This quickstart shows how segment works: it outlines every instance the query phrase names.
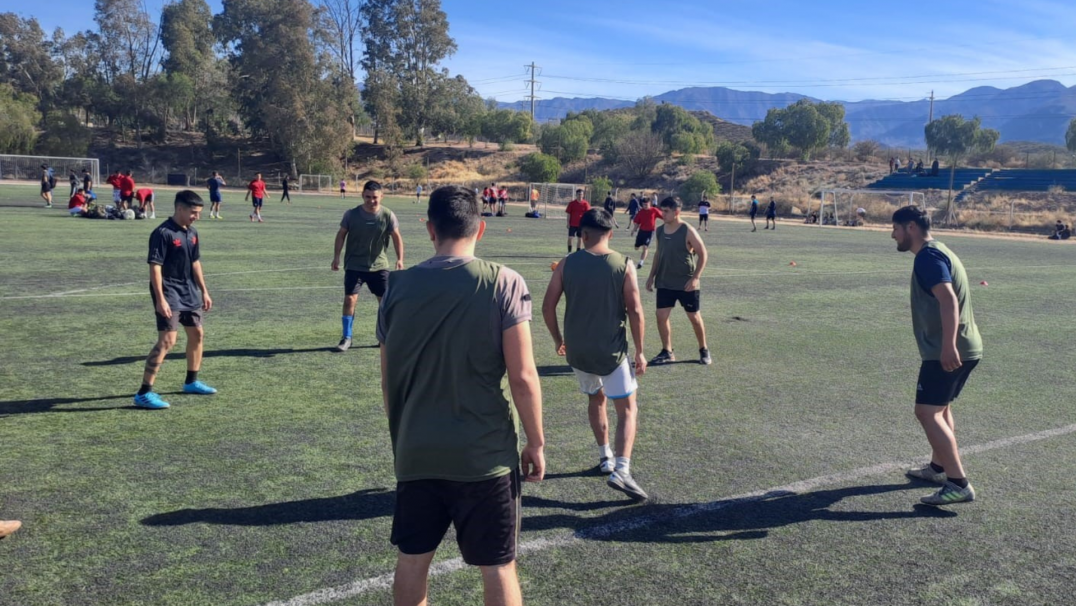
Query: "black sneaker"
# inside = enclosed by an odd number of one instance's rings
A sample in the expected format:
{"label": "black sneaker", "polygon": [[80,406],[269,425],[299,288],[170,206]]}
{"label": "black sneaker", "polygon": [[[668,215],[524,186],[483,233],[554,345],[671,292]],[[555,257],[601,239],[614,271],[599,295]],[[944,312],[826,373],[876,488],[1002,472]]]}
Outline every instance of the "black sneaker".
{"label": "black sneaker", "polygon": [[648,495],[634,480],[629,472],[621,470],[614,470],[607,480],[607,485],[616,490],[621,491],[637,501],[643,501],[648,499]]}
{"label": "black sneaker", "polygon": [[657,356],[650,360],[649,365],[660,365],[670,363],[675,361],[675,357],[673,353],[667,350],[663,349]]}
{"label": "black sneaker", "polygon": [[351,347],[352,343],[352,339],[350,337],[346,337],[341,339],[340,343],[336,347],[337,352],[345,352]]}
{"label": "black sneaker", "polygon": [[698,351],[700,352],[700,357],[699,362],[703,365],[711,365],[712,361],[709,350],[706,348],[702,348]]}

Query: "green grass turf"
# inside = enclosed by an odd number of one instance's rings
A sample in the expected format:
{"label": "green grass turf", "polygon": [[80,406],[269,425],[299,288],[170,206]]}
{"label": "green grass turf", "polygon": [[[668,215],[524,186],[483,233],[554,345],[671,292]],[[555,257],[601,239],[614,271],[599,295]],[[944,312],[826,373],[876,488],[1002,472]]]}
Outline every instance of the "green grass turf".
{"label": "green grass turf", "polygon": [[[333,237],[343,209],[357,201],[297,194],[292,207],[267,202],[264,225],[250,224],[240,195],[227,193],[223,220],[199,222],[207,281],[216,306],[208,315],[203,379],[221,390],[214,398],[174,395],[183,379],[182,338],[157,381],[174,407],[160,412],[132,410],[130,400],[155,333],[146,285],[145,248],[152,222],[87,221],[33,207],[35,187],[2,187],[0,205],[0,518],[22,518],[25,529],[0,543],[0,604],[35,606],[69,604],[259,605],[391,571],[396,553],[388,543],[394,487],[387,427],[380,406],[373,298],[362,295],[356,320],[356,349],[342,355],[326,351],[338,341],[342,275],[329,271]],[[584,402],[536,313],[535,346],[545,398],[548,480],[526,487],[522,540],[580,538],[520,558],[525,597],[530,604],[1066,604],[1076,586],[1072,434],[966,456],[966,464],[981,501],[942,513],[914,506],[931,489],[894,473],[848,478],[803,494],[781,495],[680,518],[663,515],[678,505],[705,503],[829,474],[926,456],[926,442],[911,413],[918,359],[910,329],[907,293],[912,256],[898,253],[884,232],[792,226],[750,234],[744,222],[714,221],[707,235],[712,260],[703,280],[703,309],[715,365],[678,364],[649,370],[640,380],[640,428],[632,468],[654,502],[635,507],[587,471],[597,462]],[[967,265],[987,354],[956,408],[959,437],[965,446],[1071,424],[1074,357],[1069,326],[1076,303],[1076,248],[1062,244],[941,235]],[[525,220],[517,209],[512,217],[492,220],[478,254],[519,270],[540,302],[554,261],[565,251],[563,220]],[[430,597],[438,604],[477,604],[482,589],[476,570],[434,577]],[[405,198],[388,200],[400,219],[410,266],[431,254],[418,207]],[[674,312],[673,329],[678,356],[694,360],[695,344],[683,313]],[[651,516],[659,522],[625,531],[600,532],[608,523]],[[653,324],[653,294],[644,292],[650,356],[660,348]],[[343,600],[341,604],[385,604],[389,594],[381,589]],[[437,560],[459,556],[450,535]],[[612,245],[627,253],[631,241],[619,230]],[[64,292],[71,297],[19,298]]]}

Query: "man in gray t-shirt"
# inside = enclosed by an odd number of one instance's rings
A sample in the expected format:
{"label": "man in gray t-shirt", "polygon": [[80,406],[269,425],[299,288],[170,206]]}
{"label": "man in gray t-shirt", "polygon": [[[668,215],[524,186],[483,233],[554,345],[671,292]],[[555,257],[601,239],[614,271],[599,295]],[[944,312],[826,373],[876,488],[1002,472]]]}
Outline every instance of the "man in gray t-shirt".
{"label": "man in gray t-shirt", "polygon": [[395,250],[396,258],[395,270],[403,270],[404,248],[397,218],[392,211],[382,206],[382,189],[379,183],[371,180],[365,184],[362,192],[363,204],[346,211],[341,222],[335,241],[332,271],[340,270],[341,255],[344,251],[345,288],[342,318],[342,337],[336,349],[341,352],[347,351],[352,343],[352,329],[359,292],[364,283],[380,304],[388,284],[389,268],[387,249],[391,240]]}

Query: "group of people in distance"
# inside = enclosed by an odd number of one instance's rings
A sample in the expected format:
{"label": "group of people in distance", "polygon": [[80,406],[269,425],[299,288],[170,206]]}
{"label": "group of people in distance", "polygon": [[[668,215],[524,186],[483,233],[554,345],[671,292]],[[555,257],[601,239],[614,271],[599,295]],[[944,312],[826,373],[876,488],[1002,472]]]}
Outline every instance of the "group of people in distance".
{"label": "group of people in distance", "polygon": [[[262,213],[267,187],[261,173],[257,173],[254,179],[247,183],[244,201],[250,200],[253,209],[249,215],[250,222],[265,222]],[[213,171],[211,176],[207,179],[205,183],[208,190],[211,204],[210,217],[218,220],[223,219],[220,209],[223,201],[222,190],[226,183],[218,171]],[[291,204],[290,192],[292,178],[286,174],[281,178],[282,194],[280,199],[281,203]]]}
{"label": "group of people in distance", "polygon": [[509,197],[508,189],[503,185],[498,187],[496,183],[491,183],[490,186],[484,188],[481,195],[482,203],[482,212],[483,216],[504,216],[506,212],[506,207]]}
{"label": "group of people in distance", "polygon": [[[404,270],[404,247],[395,215],[381,204],[381,185],[371,180],[363,186],[363,204],[344,213],[334,245],[333,270],[345,269],[344,336],[338,350],[348,350],[358,291],[363,284],[379,300],[376,335],[380,347],[382,395],[392,443],[397,490],[390,542],[398,548],[394,588],[395,603],[425,604],[429,568],[450,524],[465,562],[480,568],[487,603],[521,604],[521,595],[515,565],[520,520],[522,482],[540,482],[545,474],[542,392],[532,347],[532,300],[526,281],[513,269],[475,257],[475,246],[486,232],[476,191],[458,186],[441,187],[430,194],[425,228],[433,244],[433,257]],[[649,497],[632,475],[631,461],[638,424],[637,379],[651,366],[674,360],[668,316],[677,301],[688,314],[700,344],[700,363],[710,364],[699,308],[699,282],[708,254],[697,230],[682,220],[680,200],[668,196],[654,210],[646,199],[635,214],[663,219],[660,228],[648,230],[658,243],[645,288],[657,291],[657,321],[663,349],[653,360],[645,360],[645,322],[635,262],[610,247],[615,222],[611,212],[590,206],[578,195],[568,221],[578,247],[556,264],[542,304],[542,314],[557,354],[565,357],[588,401],[588,418],[598,448],[597,470],[611,487],[638,501]],[[929,464],[906,471],[907,475],[942,485],[922,502],[942,506],[976,498],[959,456],[950,404],[959,394],[984,351],[971,307],[968,277],[957,255],[931,237],[929,214],[913,205],[894,212],[892,236],[899,250],[915,253],[911,284],[911,316],[921,360],[914,410],[933,452]],[[204,202],[189,189],[176,194],[173,215],[150,234],[148,259],[158,338],[148,357],[134,405],[143,408],[168,408],[151,388],[181,324],[187,333],[187,374],[182,391],[205,396],[217,391],[198,380],[204,336],[201,317],[214,306],[204,279],[196,223]],[[606,403],[612,398],[618,424],[611,446]],[[389,271],[388,244],[395,247],[396,271]],[[566,298],[562,332],[557,310],[560,298]],[[13,531],[17,523],[0,523],[0,533]],[[527,440],[520,450],[519,425]],[[628,329],[635,349],[629,357]],[[642,234],[649,225],[635,222]]]}
{"label": "group of people in distance", "polygon": [[[939,160],[936,158],[932,161],[929,173],[924,170],[922,159],[916,159],[909,155],[904,166],[905,171],[910,175],[921,176],[925,174],[929,174],[929,176],[938,176],[940,171],[939,164]],[[901,161],[899,157],[889,157],[889,174],[900,173],[902,166]]]}

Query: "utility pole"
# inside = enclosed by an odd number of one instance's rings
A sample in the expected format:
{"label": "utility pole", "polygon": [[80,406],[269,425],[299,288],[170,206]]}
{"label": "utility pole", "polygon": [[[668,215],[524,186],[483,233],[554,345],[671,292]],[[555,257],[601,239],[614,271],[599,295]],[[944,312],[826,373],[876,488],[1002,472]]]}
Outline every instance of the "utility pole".
{"label": "utility pole", "polygon": [[530,111],[532,122],[535,120],[535,102],[537,98],[535,95],[535,88],[536,84],[539,84],[535,79],[537,72],[541,68],[532,63],[523,67],[530,70],[530,80],[525,81],[530,87],[530,93],[529,97],[530,103]]}
{"label": "utility pole", "polygon": [[[930,97],[930,106],[928,118],[928,124],[933,121],[934,92],[932,89]],[[931,149],[930,151],[928,147],[928,158],[932,155]]]}

